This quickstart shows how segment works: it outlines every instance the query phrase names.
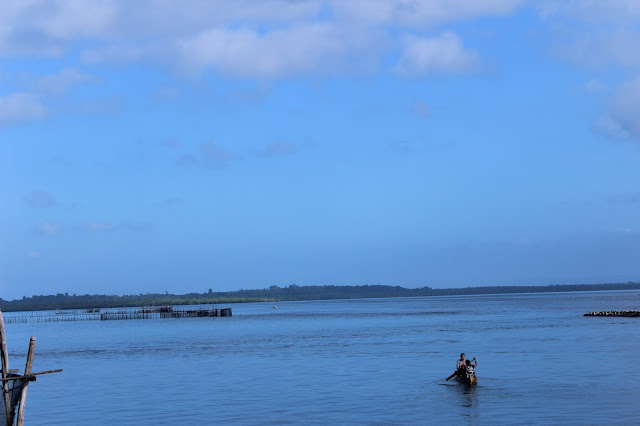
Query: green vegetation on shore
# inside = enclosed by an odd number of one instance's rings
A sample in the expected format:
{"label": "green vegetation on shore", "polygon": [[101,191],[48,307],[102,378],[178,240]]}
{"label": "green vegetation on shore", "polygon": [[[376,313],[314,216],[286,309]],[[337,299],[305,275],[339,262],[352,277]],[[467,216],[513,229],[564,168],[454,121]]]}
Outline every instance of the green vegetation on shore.
{"label": "green vegetation on shore", "polygon": [[640,289],[640,282],[627,282],[629,283],[556,285],[540,286],[493,286],[439,289],[427,287],[411,289],[398,286],[372,285],[350,286],[300,286],[293,284],[285,287],[273,286],[263,289],[222,292],[213,292],[210,288],[207,292],[178,295],[172,294],[108,295],[69,295],[69,293],[52,295],[36,295],[10,301],[0,299],[0,309],[5,312],[20,311],[133,307],[159,305],[217,304],[259,302],[375,298],[433,296],[490,294],[594,291]]}

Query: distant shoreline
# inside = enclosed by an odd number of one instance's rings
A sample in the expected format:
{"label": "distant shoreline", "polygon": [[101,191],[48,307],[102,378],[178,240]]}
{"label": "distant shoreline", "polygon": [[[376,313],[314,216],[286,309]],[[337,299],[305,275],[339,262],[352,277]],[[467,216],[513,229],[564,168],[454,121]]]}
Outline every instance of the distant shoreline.
{"label": "distant shoreline", "polygon": [[214,292],[210,289],[203,293],[191,293],[182,295],[153,293],[137,295],[80,295],[72,294],[40,295],[9,301],[0,299],[0,309],[5,312],[76,309],[84,309],[170,305],[223,304],[236,303],[293,301],[411,297],[466,295],[536,293],[623,290],[640,289],[640,282],[628,282],[626,283],[589,284],[548,285],[544,286],[490,286],[440,289],[428,287],[423,287],[410,289],[398,286],[376,285],[342,286],[300,286],[293,284],[285,287],[273,286],[263,289]]}

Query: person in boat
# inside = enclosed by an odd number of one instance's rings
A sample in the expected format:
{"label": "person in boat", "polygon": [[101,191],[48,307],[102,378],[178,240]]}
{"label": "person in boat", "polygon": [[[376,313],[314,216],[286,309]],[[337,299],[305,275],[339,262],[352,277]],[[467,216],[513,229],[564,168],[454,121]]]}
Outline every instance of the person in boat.
{"label": "person in boat", "polygon": [[460,359],[458,361],[457,359],[456,371],[459,371],[457,372],[462,373],[464,370],[466,366],[466,358],[465,353],[461,353],[460,355]]}
{"label": "person in boat", "polygon": [[468,360],[466,360],[465,365],[465,373],[467,378],[475,377],[475,368],[476,368],[478,364],[476,359],[474,356],[473,361],[476,364],[472,364],[472,361]]}

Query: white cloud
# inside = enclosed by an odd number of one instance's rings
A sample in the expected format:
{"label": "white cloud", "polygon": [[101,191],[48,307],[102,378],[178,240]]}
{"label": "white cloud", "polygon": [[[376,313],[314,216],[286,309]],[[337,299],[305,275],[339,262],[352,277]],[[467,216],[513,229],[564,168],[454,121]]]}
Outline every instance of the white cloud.
{"label": "white cloud", "polygon": [[430,38],[411,36],[405,36],[403,53],[395,68],[396,73],[406,77],[414,77],[426,74],[463,73],[476,69],[480,62],[479,55],[473,50],[464,48],[461,40],[454,32],[445,32],[441,36]]}
{"label": "white cloud", "polygon": [[628,134],[640,141],[640,76],[632,80],[627,82],[622,85],[613,97],[611,101],[610,112],[612,118],[619,126],[624,133]]}
{"label": "white cloud", "polygon": [[36,226],[36,232],[43,235],[56,235],[61,233],[62,231],[62,226],[58,224],[54,224],[47,222],[42,223]]}
{"label": "white cloud", "polygon": [[[11,55],[60,55],[82,46],[81,61],[86,64],[143,62],[175,67],[184,61],[187,71],[212,69],[227,75],[243,77],[277,78],[303,74],[329,74],[346,71],[358,73],[374,71],[384,55],[390,52],[402,32],[408,30],[434,30],[436,26],[451,22],[480,17],[503,16],[514,12],[524,0],[369,0],[365,1],[319,0],[260,0],[193,0],[187,4],[157,0],[138,0],[134,8],[125,0],[86,1],[82,0],[4,0],[0,17],[0,57]],[[458,71],[461,63],[435,66],[441,72]],[[51,90],[61,90],[56,84],[50,83]],[[467,63],[471,53],[464,51]]]}
{"label": "white cloud", "polygon": [[[44,101],[59,97],[76,85],[97,83],[102,80],[94,76],[83,73],[74,68],[65,68],[58,73],[37,77],[30,74],[22,74],[17,77],[18,85],[26,87],[27,91],[11,93],[0,97],[0,125],[44,118],[49,112]],[[76,108],[84,110],[89,109],[85,106],[96,101],[89,98]],[[65,109],[59,106],[58,112]],[[66,108],[74,104],[65,104]]]}
{"label": "white cloud", "polygon": [[25,202],[31,207],[39,208],[43,208],[52,207],[56,205],[56,200],[54,196],[49,193],[45,191],[41,190],[35,190],[30,193],[24,197]]}
{"label": "white cloud", "polygon": [[201,150],[203,157],[203,165],[206,167],[218,168],[217,169],[226,167],[231,161],[239,159],[235,155],[227,151],[220,146],[209,142],[201,146]]}
{"label": "white cloud", "polygon": [[175,138],[171,137],[169,137],[162,141],[161,144],[166,147],[174,149],[182,146],[182,142]]}
{"label": "white cloud", "polygon": [[245,77],[261,77],[270,78],[312,73],[323,73],[339,70],[347,64],[351,68],[366,65],[366,57],[379,50],[379,44],[375,44],[376,34],[372,32],[361,33],[353,29],[346,30],[327,23],[313,23],[305,25],[298,25],[266,32],[247,29],[232,30],[216,28],[183,40],[177,44],[177,49],[184,63],[199,68],[211,67],[224,74]]}
{"label": "white cloud", "polygon": [[178,205],[183,204],[184,200],[180,197],[175,196],[164,200],[164,204],[170,206],[174,206]]}
{"label": "white cloud", "polygon": [[412,105],[410,109],[411,114],[424,118],[429,116],[429,107],[424,102],[420,101],[415,101]]}
{"label": "white cloud", "polygon": [[72,103],[69,105],[71,112],[79,112],[88,115],[113,115],[118,113],[122,106],[123,98],[119,96],[115,97],[109,98],[99,98],[87,99],[77,103]]}
{"label": "white cloud", "polygon": [[472,1],[466,0],[352,0],[348,1],[337,0],[330,2],[337,15],[360,21],[381,24],[394,24],[400,26],[408,26],[414,28],[421,28],[430,27],[438,24],[464,20],[485,16],[503,16],[511,13],[524,3],[524,0],[476,0]]}
{"label": "white cloud", "polygon": [[594,131],[603,135],[609,137],[616,139],[627,139],[631,137],[631,134],[617,121],[610,116],[604,115],[597,118],[594,122],[592,128]]}
{"label": "white cloud", "polygon": [[550,1],[541,3],[540,10],[541,17],[550,24],[553,31],[553,49],[563,58],[579,65],[597,69],[601,69],[616,66],[627,68],[640,68],[640,51],[637,47],[640,42],[640,3],[636,0],[616,0],[600,1],[596,0],[568,1]]}
{"label": "white cloud", "polygon": [[12,123],[27,120],[39,119],[44,117],[48,111],[37,96],[27,93],[13,93],[5,96],[0,96],[0,125],[7,123]]}
{"label": "white cloud", "polygon": [[134,8],[127,0],[106,0],[96,1],[74,0],[3,0],[0,18],[0,55],[40,52],[45,53],[60,53],[80,40],[93,40],[117,45],[125,42],[157,39],[166,42],[177,37],[192,36],[214,28],[235,27],[245,25],[255,28],[332,20],[343,21],[347,28],[353,25],[395,25],[421,28],[438,24],[486,16],[503,16],[513,12],[525,0],[350,0],[294,0],[190,0],[188,4],[162,0],[137,0]]}
{"label": "white cloud", "polygon": [[56,74],[46,75],[36,80],[32,86],[33,91],[49,95],[60,95],[76,85],[97,83],[101,80],[91,75],[83,73],[74,68],[65,68]]}
{"label": "white cloud", "polygon": [[292,144],[286,141],[281,142],[269,145],[262,151],[261,155],[265,157],[270,157],[282,155],[289,155],[294,154],[295,151]]}
{"label": "white cloud", "polygon": [[[554,49],[562,58],[579,66],[606,73],[615,76],[640,75],[640,2],[636,0],[613,0],[607,1],[585,0],[583,1],[552,1],[544,3],[540,10],[541,16],[550,23],[553,30]],[[627,81],[616,88],[615,92],[605,104],[604,113],[593,122],[592,129],[597,132],[613,138],[622,139],[634,138],[640,141],[640,77]],[[593,79],[585,86],[585,90],[593,92],[608,89],[599,79]]]}
{"label": "white cloud", "polygon": [[141,62],[162,64],[189,74],[207,69],[213,69],[226,76],[263,78],[270,79],[305,74],[329,74],[341,71],[358,71],[375,69],[379,56],[385,48],[384,38],[380,30],[371,28],[364,29],[338,26],[331,23],[308,22],[267,29],[257,29],[247,26],[231,29],[224,26],[211,27],[198,32],[190,32],[186,35],[172,38],[162,43],[139,45],[108,45],[85,50],[80,56],[83,63],[91,65],[107,63],[130,63]]}
{"label": "white cloud", "polygon": [[106,223],[92,222],[81,225],[80,230],[87,233],[96,233],[109,232],[115,230],[115,227]]}
{"label": "white cloud", "polygon": [[40,252],[34,251],[32,251],[27,253],[27,257],[34,259],[39,259],[41,256]]}
{"label": "white cloud", "polygon": [[130,231],[139,232],[149,232],[153,231],[154,227],[151,223],[145,222],[125,220],[121,222],[121,226],[125,229]]}
{"label": "white cloud", "polygon": [[633,138],[640,141],[640,75],[634,79],[626,82],[621,85],[613,96],[609,99],[605,114],[595,120],[593,124],[593,130],[606,136],[618,139],[628,139]]}
{"label": "white cloud", "polygon": [[81,60],[84,64],[91,65],[97,65],[103,63],[108,63],[115,64],[138,62],[145,59],[162,56],[162,51],[153,46],[147,49],[140,46],[114,45],[109,45],[88,49],[82,52],[81,56]]}
{"label": "white cloud", "polygon": [[597,79],[591,79],[585,86],[585,90],[589,92],[596,92],[601,91],[607,89],[607,85],[601,81]]}
{"label": "white cloud", "polygon": [[113,1],[56,0],[51,1],[41,0],[24,1],[20,0],[3,0],[2,5],[2,12],[0,16],[0,56],[28,54],[58,55],[68,49],[73,42],[89,37],[97,37],[105,34],[106,30],[115,23],[117,2]]}
{"label": "white cloud", "polygon": [[543,18],[549,19],[557,17],[566,17],[592,24],[605,23],[631,23],[640,21],[640,3],[636,0],[609,0],[605,1],[597,0],[579,0],[581,1],[553,0],[555,1],[539,2],[540,14]]}
{"label": "white cloud", "polygon": [[181,156],[175,161],[176,165],[181,166],[191,166],[196,164],[198,159],[194,156],[189,154],[185,154]]}
{"label": "white cloud", "polygon": [[558,37],[555,50],[564,58],[578,65],[600,70],[613,66],[636,69],[640,69],[640,49],[636,49],[640,42],[640,31],[633,29],[603,26],[604,27],[591,27],[587,30],[583,26],[567,35]]}

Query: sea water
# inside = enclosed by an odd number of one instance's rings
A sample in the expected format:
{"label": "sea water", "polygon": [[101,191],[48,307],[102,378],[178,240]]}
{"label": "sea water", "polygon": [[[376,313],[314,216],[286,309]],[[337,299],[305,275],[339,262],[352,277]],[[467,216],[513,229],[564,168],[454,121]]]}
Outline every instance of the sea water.
{"label": "sea water", "polygon": [[[640,309],[640,295],[635,291],[434,297],[296,302],[262,303],[232,305],[233,318],[211,318],[6,324],[12,368],[23,368],[30,335],[37,337],[34,371],[63,368],[64,372],[41,377],[28,388],[26,424],[208,424],[220,422],[240,424],[455,424],[588,424],[601,423],[640,424],[640,318],[582,317],[586,311],[614,309]],[[461,351],[478,360],[479,386],[470,387],[444,379],[452,373]]]}

